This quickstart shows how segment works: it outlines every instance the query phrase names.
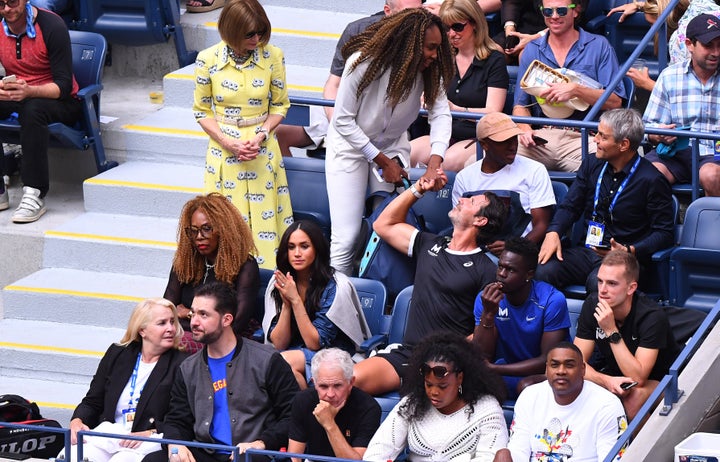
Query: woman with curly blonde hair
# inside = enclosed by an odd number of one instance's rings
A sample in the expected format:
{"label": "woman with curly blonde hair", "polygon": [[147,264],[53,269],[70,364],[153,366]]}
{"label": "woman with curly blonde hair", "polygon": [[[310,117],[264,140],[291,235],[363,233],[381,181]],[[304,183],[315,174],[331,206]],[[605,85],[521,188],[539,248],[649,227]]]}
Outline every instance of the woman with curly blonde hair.
{"label": "woman with curly blonde hair", "polygon": [[176,304],[182,325],[186,332],[183,342],[189,351],[197,351],[202,346],[193,342],[190,334],[189,321],[195,288],[211,282],[218,281],[231,285],[237,291],[237,309],[234,319],[233,327],[236,334],[250,337],[259,324],[255,316],[256,308],[255,304],[259,288],[259,268],[254,256],[256,252],[251,230],[234,205],[219,193],[211,193],[204,196],[198,196],[186,203],[179,219],[177,236],[178,244],[164,297]]}
{"label": "woman with curly blonde hair", "polygon": [[[346,62],[336,99],[334,112],[326,140],[326,177],[332,225],[331,261],[336,270],[351,275],[353,267],[353,248],[359,233],[366,191],[390,190],[408,174],[394,158],[402,157],[408,165],[410,147],[406,132],[419,113],[422,94],[429,113],[432,153],[425,176],[436,180],[435,189],[442,188],[443,182],[438,171],[449,143],[451,123],[446,90],[454,71],[452,55],[449,42],[440,18],[420,8],[410,8],[384,18],[347,42],[342,52]],[[382,170],[380,183],[371,171],[374,167]]]}

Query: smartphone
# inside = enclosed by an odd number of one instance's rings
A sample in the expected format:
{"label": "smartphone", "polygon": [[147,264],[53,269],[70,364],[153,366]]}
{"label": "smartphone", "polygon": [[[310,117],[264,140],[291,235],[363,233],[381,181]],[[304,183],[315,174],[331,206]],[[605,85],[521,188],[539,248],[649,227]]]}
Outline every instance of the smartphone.
{"label": "smartphone", "polygon": [[2,78],[2,82],[5,83],[13,83],[17,81],[16,75],[13,74],[13,75],[6,76]]}
{"label": "smartphone", "polygon": [[634,382],[628,382],[621,384],[620,388],[621,387],[624,390],[628,390],[638,385],[638,382],[636,381],[632,381]]}
{"label": "smartphone", "polygon": [[597,245],[591,246],[597,249],[604,250],[608,250],[612,247],[608,244],[599,244]]}
{"label": "smartphone", "polygon": [[507,36],[505,40],[504,49],[508,50],[513,48],[517,46],[518,45],[520,40],[519,37],[513,35],[511,36]]}
{"label": "smartphone", "polygon": [[548,143],[549,142],[545,139],[541,137],[534,135],[533,134],[532,138],[535,144],[538,145],[544,145]]}
{"label": "smartphone", "polygon": [[[397,153],[398,154],[385,154],[392,160],[396,162],[401,168],[405,169],[409,168],[408,162],[406,160],[401,154]],[[385,182],[382,176],[383,171],[375,163],[372,168],[373,173],[376,178],[379,182]]]}

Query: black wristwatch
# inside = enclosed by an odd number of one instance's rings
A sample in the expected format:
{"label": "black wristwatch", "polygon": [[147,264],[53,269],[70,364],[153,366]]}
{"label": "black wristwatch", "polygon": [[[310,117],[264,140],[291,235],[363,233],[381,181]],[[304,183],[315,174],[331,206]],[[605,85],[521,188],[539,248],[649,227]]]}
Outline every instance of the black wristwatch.
{"label": "black wristwatch", "polygon": [[617,331],[616,331],[611,334],[611,335],[607,337],[609,342],[613,344],[615,344],[619,343],[622,338],[621,337],[620,333]]}

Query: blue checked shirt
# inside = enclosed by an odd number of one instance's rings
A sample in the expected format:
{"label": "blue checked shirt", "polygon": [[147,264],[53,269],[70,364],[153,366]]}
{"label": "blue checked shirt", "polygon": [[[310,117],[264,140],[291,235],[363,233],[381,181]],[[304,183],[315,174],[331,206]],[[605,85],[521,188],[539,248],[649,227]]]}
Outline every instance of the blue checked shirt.
{"label": "blue checked shirt", "polygon": [[[661,72],[649,99],[643,118],[647,127],[657,127],[661,124],[674,124],[678,127],[690,126],[690,131],[715,132],[720,131],[720,76],[717,71],[704,85],[698,78],[692,69],[689,60],[669,66]],[[714,155],[713,141],[709,140],[700,140],[700,156]]]}

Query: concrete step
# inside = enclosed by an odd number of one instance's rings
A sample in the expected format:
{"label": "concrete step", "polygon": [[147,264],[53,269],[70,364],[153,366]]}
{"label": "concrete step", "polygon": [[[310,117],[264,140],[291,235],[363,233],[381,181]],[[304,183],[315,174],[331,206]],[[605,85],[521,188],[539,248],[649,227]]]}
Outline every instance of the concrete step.
{"label": "concrete step", "polygon": [[84,182],[84,191],[85,207],[88,212],[143,216],[172,219],[178,219],[182,208],[189,199],[203,193],[203,168],[198,166],[166,163],[130,161],[122,164]]}
{"label": "concrete step", "polygon": [[[329,73],[329,64],[325,67],[320,68],[308,66],[286,64],[286,70],[289,96],[300,96],[318,98],[322,98],[322,90]],[[163,89],[164,107],[171,107],[175,106],[185,108],[193,107],[194,77],[194,65],[189,65],[165,75],[163,81]]]}
{"label": "concrete step", "polygon": [[11,319],[57,322],[103,327],[125,328],[131,311],[138,302],[146,298],[162,296],[167,283],[167,278],[132,275],[105,272],[58,268],[44,268],[5,287],[3,292],[4,304],[4,318]]}
{"label": "concrete step", "polygon": [[176,247],[177,219],[94,213],[86,213],[57,228],[46,232],[43,266],[47,268],[64,268],[159,277],[167,277]]}
{"label": "concrete step", "polygon": [[100,359],[111,343],[119,341],[125,333],[124,329],[39,321],[32,321],[13,319],[0,320],[0,373],[5,377],[12,377],[47,380],[84,384],[88,384],[95,372]]}
{"label": "concrete step", "polygon": [[71,383],[28,378],[10,377],[2,376],[2,393],[9,393],[18,394],[38,404],[41,413],[43,417],[56,420],[64,427],[68,427],[73,411],[86,394],[89,387],[89,381],[87,384]]}

